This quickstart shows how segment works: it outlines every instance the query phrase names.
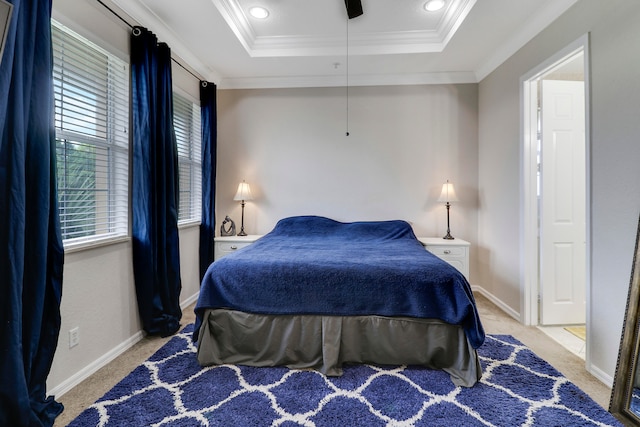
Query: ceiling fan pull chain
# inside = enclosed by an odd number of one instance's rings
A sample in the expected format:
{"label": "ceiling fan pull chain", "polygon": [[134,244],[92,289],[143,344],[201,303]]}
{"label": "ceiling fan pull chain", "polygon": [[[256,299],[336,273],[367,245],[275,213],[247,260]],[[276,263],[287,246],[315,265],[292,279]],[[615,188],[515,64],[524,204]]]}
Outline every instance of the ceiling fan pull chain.
{"label": "ceiling fan pull chain", "polygon": [[[347,19],[346,24],[346,84],[346,131],[345,135],[348,136],[350,135],[349,130],[349,19]],[[345,0],[347,3],[347,8],[349,11],[349,0]]]}

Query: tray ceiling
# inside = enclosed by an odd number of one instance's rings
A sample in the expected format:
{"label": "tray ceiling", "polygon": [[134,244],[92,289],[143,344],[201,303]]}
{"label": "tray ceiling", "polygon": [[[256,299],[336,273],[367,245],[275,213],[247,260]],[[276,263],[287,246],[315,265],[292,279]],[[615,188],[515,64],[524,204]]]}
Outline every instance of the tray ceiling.
{"label": "tray ceiling", "polygon": [[[335,86],[352,85],[422,84],[437,83],[474,83],[480,80],[578,0],[446,0],[445,6],[437,12],[429,12],[424,9],[425,0],[362,0],[364,15],[348,20],[343,0],[111,0],[120,8],[140,24],[154,31],[162,41],[167,42],[177,56],[203,78],[216,83],[222,88]],[[249,8],[262,5],[270,14],[265,20],[250,16]]]}

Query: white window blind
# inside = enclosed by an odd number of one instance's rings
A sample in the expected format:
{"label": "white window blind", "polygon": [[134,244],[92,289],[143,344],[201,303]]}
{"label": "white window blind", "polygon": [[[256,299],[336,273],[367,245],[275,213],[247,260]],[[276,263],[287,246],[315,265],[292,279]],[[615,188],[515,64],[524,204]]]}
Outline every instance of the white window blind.
{"label": "white window blind", "polygon": [[52,21],[52,38],[54,61],[53,77],[55,104],[55,121],[59,206],[62,234],[65,245],[128,235],[128,192],[129,162],[128,158],[129,138],[129,69],[127,63],[57,23]]}
{"label": "white window blind", "polygon": [[179,207],[179,223],[200,221],[201,217],[201,123],[200,106],[175,92],[173,94],[174,123],[178,152],[179,176],[179,190],[180,194]]}

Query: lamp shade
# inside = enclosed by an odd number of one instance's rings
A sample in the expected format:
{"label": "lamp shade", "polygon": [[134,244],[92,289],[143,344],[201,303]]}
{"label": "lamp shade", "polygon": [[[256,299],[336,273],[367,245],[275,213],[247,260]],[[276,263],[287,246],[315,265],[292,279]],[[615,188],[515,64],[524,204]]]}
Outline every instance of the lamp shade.
{"label": "lamp shade", "polygon": [[443,184],[441,194],[438,200],[440,202],[451,202],[458,201],[453,184],[451,183],[447,180],[447,182]]}
{"label": "lamp shade", "polygon": [[249,184],[248,184],[243,180],[239,185],[236,193],[234,197],[235,202],[236,201],[244,201],[251,200],[253,199],[250,188]]}

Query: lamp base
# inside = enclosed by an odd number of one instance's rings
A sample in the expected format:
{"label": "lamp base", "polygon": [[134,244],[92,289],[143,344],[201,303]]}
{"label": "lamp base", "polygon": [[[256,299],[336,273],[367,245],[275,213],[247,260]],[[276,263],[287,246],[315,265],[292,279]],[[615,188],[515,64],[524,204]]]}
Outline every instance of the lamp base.
{"label": "lamp base", "polygon": [[443,239],[450,240],[454,240],[454,238],[450,233],[450,223],[449,218],[450,204],[447,200],[446,206],[447,212],[447,232]]}
{"label": "lamp base", "polygon": [[244,214],[245,202],[243,199],[241,202],[241,229],[239,233],[236,235],[241,236],[247,236],[247,235],[244,229]]}

